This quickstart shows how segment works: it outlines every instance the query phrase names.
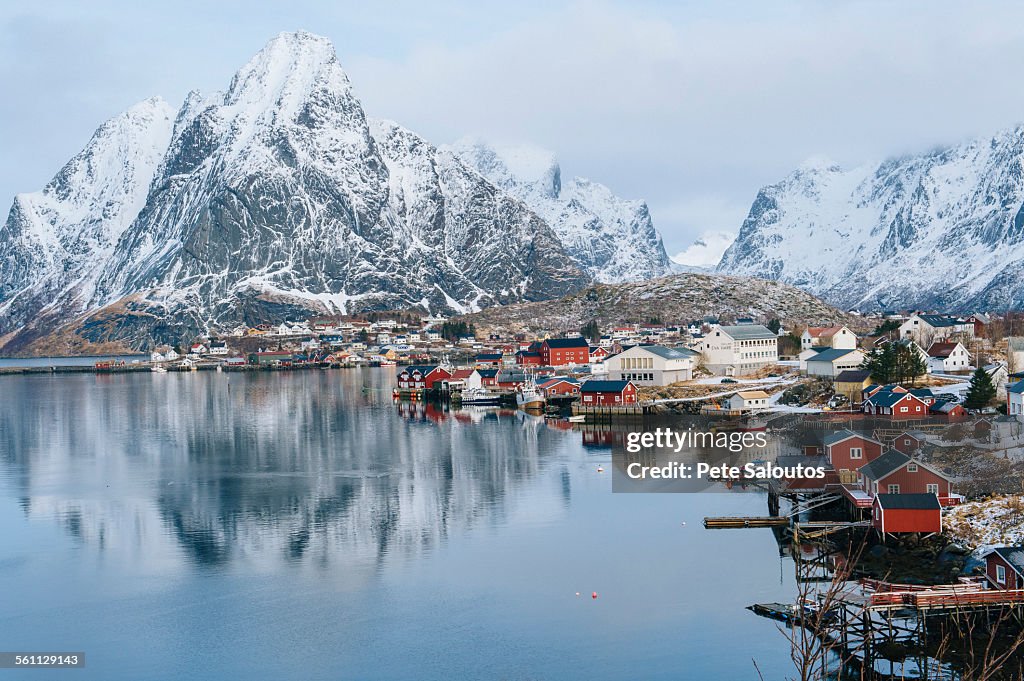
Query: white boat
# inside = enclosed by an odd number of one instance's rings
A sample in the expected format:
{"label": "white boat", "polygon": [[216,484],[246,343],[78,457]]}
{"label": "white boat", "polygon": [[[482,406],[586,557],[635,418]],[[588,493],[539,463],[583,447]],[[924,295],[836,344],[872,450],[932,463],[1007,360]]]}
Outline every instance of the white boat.
{"label": "white boat", "polygon": [[151,369],[152,372],[157,373],[167,373],[167,369],[161,366],[153,366]]}
{"label": "white boat", "polygon": [[496,406],[500,405],[501,398],[500,394],[491,392],[483,388],[472,388],[463,390],[461,402],[465,405],[492,406]]}
{"label": "white boat", "polygon": [[544,408],[545,404],[545,400],[536,387],[535,382],[531,381],[518,388],[516,392],[516,399],[518,407],[525,410],[540,410]]}
{"label": "white boat", "polygon": [[573,423],[584,423],[586,420],[586,416],[582,414],[577,415],[572,415],[567,418],[567,421]]}

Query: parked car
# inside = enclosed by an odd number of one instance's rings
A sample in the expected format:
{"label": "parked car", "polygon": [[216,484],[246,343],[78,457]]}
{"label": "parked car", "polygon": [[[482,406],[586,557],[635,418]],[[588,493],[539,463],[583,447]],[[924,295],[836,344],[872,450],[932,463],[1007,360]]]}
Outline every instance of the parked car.
{"label": "parked car", "polygon": [[722,379],[721,379],[720,383],[724,384],[728,383],[729,384],[733,384],[737,383],[737,381],[733,379],[729,378],[724,378]]}

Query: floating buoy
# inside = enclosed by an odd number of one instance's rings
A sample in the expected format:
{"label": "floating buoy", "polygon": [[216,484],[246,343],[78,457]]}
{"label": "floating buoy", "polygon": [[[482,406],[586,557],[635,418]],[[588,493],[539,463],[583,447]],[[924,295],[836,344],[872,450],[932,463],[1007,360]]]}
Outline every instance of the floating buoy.
{"label": "floating buoy", "polygon": [[597,472],[599,472],[600,473],[604,471],[603,467],[599,466],[598,465]]}
{"label": "floating buoy", "polygon": [[681,523],[682,526],[686,526],[686,522],[684,521],[682,522]]}
{"label": "floating buoy", "polygon": [[576,597],[579,597],[581,595],[580,592],[576,592]]}
{"label": "floating buoy", "polygon": [[596,591],[594,592],[592,592],[592,599],[597,599],[598,597],[598,595]]}

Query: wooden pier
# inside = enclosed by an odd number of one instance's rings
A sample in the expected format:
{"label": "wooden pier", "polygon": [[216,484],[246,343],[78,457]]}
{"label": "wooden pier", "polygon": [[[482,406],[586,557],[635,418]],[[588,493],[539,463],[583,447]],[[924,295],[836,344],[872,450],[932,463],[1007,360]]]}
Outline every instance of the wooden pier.
{"label": "wooden pier", "polygon": [[759,517],[705,517],[703,521],[705,529],[729,529],[752,528],[759,528],[787,526],[791,520],[787,517],[783,516],[761,516]]}

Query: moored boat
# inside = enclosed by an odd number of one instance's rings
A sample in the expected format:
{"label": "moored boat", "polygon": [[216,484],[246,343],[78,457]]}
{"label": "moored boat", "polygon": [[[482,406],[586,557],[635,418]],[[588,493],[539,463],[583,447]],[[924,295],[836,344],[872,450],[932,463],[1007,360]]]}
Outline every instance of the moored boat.
{"label": "moored boat", "polygon": [[542,410],[545,405],[545,399],[537,389],[535,384],[532,381],[520,387],[516,391],[516,398],[517,406],[524,410]]}
{"label": "moored boat", "polygon": [[500,394],[491,392],[483,388],[470,388],[463,391],[461,395],[461,403],[464,405],[487,406],[500,406],[501,398]]}

